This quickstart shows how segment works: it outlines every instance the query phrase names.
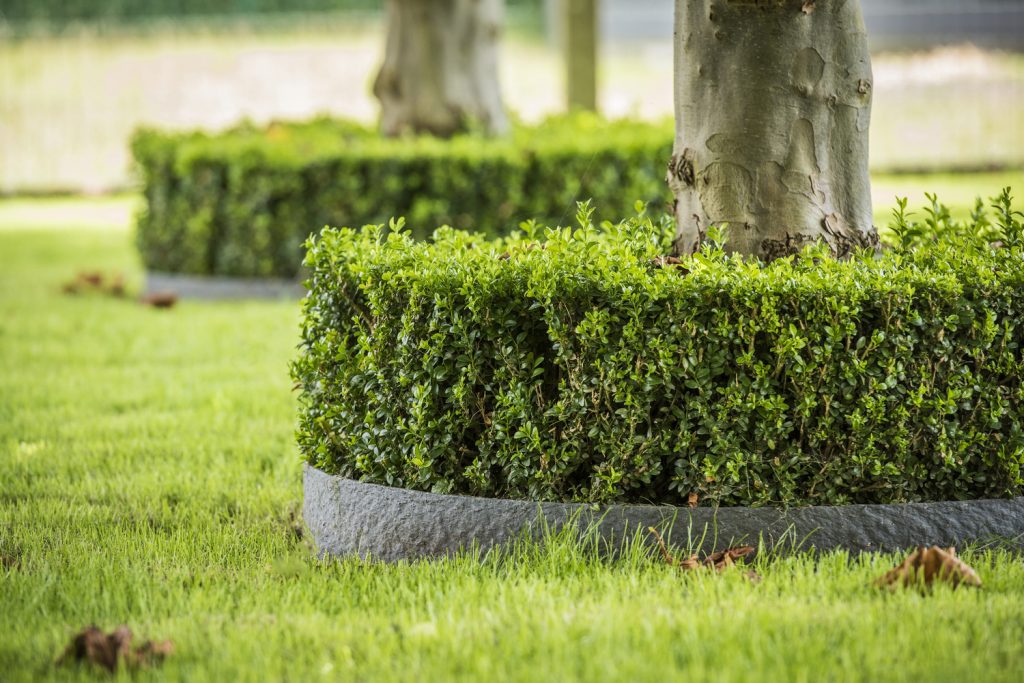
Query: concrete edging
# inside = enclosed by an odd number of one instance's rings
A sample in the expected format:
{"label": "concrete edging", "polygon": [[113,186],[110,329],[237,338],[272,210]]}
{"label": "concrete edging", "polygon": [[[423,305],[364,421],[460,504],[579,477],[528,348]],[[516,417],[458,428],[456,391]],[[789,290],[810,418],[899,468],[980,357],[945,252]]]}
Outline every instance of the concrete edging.
{"label": "concrete edging", "polygon": [[325,473],[307,464],[304,473],[304,516],[320,555],[343,557],[357,555],[386,561],[409,560],[447,555],[477,544],[483,551],[519,537],[525,532],[539,535],[541,518],[553,529],[572,522],[581,528],[593,527],[610,546],[651,525],[660,528],[669,542],[706,553],[743,542],[756,545],[761,538],[769,548],[864,551],[898,550],[922,545],[959,546],[969,542],[998,541],[1024,549],[1024,498],[951,502],[794,508],[786,511],[767,508],[682,508],[647,505],[596,506],[583,504],[543,503],[434,494],[359,482]]}
{"label": "concrete edging", "polygon": [[305,296],[306,290],[300,282],[286,279],[258,278],[244,278],[192,275],[148,271],[146,275],[145,294],[172,293],[183,299],[221,300],[262,299],[289,299],[296,300]]}

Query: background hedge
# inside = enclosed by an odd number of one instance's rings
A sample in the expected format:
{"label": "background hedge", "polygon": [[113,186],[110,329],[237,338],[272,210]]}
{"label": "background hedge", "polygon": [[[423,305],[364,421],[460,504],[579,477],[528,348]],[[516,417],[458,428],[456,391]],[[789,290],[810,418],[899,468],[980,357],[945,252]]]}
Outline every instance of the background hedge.
{"label": "background hedge", "polygon": [[405,215],[413,236],[426,237],[440,224],[497,235],[508,233],[528,217],[556,224],[570,220],[577,199],[594,198],[607,218],[626,215],[637,198],[663,205],[670,197],[663,178],[673,139],[672,125],[622,121],[611,122],[589,115],[554,118],[534,127],[519,126],[509,139],[490,139],[471,134],[444,141],[428,137],[383,140],[374,130],[349,122],[325,119],[303,124],[274,124],[265,128],[245,126],[214,136],[199,133],[173,134],[145,130],[136,133],[131,147],[143,181],[146,207],[139,220],[137,239],[146,268],[157,271],[244,276],[295,276],[301,263],[303,241],[322,225],[378,224],[393,215]]}
{"label": "background hedge", "polygon": [[[226,16],[254,16],[290,12],[383,11],[383,0],[4,0],[0,5],[0,17],[9,21],[45,21],[58,24],[76,21],[130,21],[142,19],[211,15]],[[535,11],[540,11],[541,0],[506,0],[511,8],[528,8]]]}
{"label": "background hedge", "polygon": [[897,219],[894,249],[838,263],[813,246],[795,257],[764,265],[723,255],[718,234],[702,252],[678,265],[657,261],[670,239],[670,228],[642,218],[596,230],[584,211],[577,231],[528,229],[526,235],[493,241],[444,228],[431,244],[379,229],[327,229],[309,245],[310,294],[305,301],[302,353],[293,370],[301,388],[300,447],[310,464],[361,480],[430,491],[529,499],[682,503],[694,492],[703,504],[776,505],[879,503],[1011,496],[1024,494],[1024,360],[1024,253],[1020,223],[1004,197],[999,220],[990,225],[982,211],[970,225],[953,224],[941,210],[919,226]]}

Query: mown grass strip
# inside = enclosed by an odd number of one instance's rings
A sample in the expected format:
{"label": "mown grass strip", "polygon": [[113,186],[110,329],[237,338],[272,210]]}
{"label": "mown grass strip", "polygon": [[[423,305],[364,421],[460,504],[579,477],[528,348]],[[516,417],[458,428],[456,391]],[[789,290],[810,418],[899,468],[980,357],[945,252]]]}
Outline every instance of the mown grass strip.
{"label": "mown grass strip", "polygon": [[614,563],[599,559],[578,544],[557,540],[545,548],[527,545],[506,556],[391,565],[315,561],[297,528],[301,468],[293,442],[294,406],[286,369],[298,337],[296,304],[211,305],[185,302],[170,311],[156,311],[106,297],[64,297],[59,284],[81,268],[124,269],[135,283],[141,278],[125,231],[21,231],[4,226],[0,231],[0,634],[0,668],[4,680],[97,680],[96,675],[52,664],[72,634],[93,621],[107,629],[126,622],[140,637],[175,640],[176,652],[163,666],[139,672],[135,680],[613,680],[852,680],[1015,680],[1024,662],[1024,566],[1017,557],[994,550],[966,553],[986,584],[982,591],[880,592],[870,585],[897,557],[762,558],[755,567],[765,580],[754,586],[739,573],[680,575],[676,569],[633,553]]}

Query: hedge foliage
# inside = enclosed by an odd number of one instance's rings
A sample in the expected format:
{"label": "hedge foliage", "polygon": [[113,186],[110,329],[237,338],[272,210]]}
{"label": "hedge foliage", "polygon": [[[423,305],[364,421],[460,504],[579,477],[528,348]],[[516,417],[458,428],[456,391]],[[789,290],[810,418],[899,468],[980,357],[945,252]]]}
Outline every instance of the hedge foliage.
{"label": "hedge foliage", "polygon": [[636,198],[663,205],[670,198],[663,178],[673,139],[672,125],[622,121],[612,122],[583,114],[549,120],[535,127],[519,126],[508,139],[487,139],[479,135],[464,135],[447,141],[427,137],[382,139],[376,131],[350,122],[323,119],[304,124],[273,124],[263,129],[245,125],[220,135],[138,132],[132,143],[133,154],[141,172],[147,205],[138,225],[137,240],[145,264],[150,270],[201,274],[292,277],[298,272],[302,259],[302,245],[312,230],[324,225],[380,224],[393,215],[405,215],[414,236],[427,238],[439,224],[501,236],[529,217],[555,224],[569,222],[577,199],[596,198],[607,216],[626,216]]}
{"label": "hedge foliage", "polygon": [[[247,16],[287,12],[378,11],[384,9],[381,0],[4,0],[0,5],[0,18],[10,21],[44,21],[61,24],[73,21],[127,21],[160,17],[174,17],[204,15]],[[540,0],[508,0],[508,4],[514,7],[523,6],[539,10]]]}
{"label": "hedge foliage", "polygon": [[678,264],[662,260],[672,229],[643,217],[595,229],[587,210],[580,211],[578,229],[542,229],[528,223],[521,234],[496,240],[443,228],[431,243],[412,239],[405,231],[326,229],[308,244],[309,294],[304,303],[303,343],[292,373],[301,388],[300,447],[307,461],[324,470],[367,481],[428,491],[540,500],[683,503],[695,492],[702,504],[771,505],[874,503],[1001,497],[1024,494],[1024,359],[1024,243],[1019,214],[1013,214],[1006,194],[992,219],[980,212],[970,224],[955,224],[941,208],[919,225],[900,213],[893,228],[897,247],[838,263],[817,247],[767,265],[724,254],[720,233],[700,252]]}

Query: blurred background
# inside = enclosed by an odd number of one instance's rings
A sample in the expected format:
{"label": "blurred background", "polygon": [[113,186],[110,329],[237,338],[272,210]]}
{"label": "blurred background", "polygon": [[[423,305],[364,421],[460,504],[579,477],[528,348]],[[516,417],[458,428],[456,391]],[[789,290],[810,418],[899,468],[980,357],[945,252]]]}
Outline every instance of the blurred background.
{"label": "blurred background", "polygon": [[[105,193],[133,187],[127,144],[131,131],[143,124],[175,129],[221,129],[246,117],[256,123],[331,114],[374,122],[379,109],[369,87],[383,54],[384,16],[381,0],[0,0],[0,194]],[[862,0],[874,55],[875,99],[872,133],[872,167],[878,172],[1003,170],[1024,168],[1024,0]],[[672,0],[604,0],[599,3],[598,104],[604,115],[658,119],[672,116]],[[511,113],[530,122],[565,109],[565,76],[559,36],[562,32],[558,0],[508,0],[500,66],[504,98]]]}

